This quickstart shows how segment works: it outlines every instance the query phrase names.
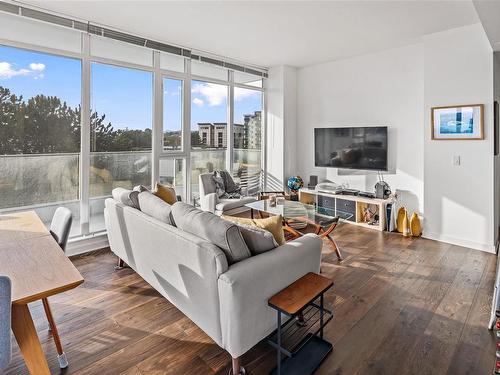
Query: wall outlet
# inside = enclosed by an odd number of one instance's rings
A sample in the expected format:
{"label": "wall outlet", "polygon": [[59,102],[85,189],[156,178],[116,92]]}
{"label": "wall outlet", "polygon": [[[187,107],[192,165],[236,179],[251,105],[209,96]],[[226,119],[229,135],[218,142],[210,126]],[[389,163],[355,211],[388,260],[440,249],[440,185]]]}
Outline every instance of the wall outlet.
{"label": "wall outlet", "polygon": [[453,166],[460,166],[461,162],[460,157],[459,155],[454,155],[456,156],[453,156],[452,162]]}

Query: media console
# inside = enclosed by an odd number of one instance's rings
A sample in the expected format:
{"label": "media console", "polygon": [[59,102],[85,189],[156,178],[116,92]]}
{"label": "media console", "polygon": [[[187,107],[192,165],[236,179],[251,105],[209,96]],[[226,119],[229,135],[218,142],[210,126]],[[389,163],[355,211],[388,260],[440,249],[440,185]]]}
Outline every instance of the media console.
{"label": "media console", "polygon": [[[304,203],[316,205],[333,209],[336,211],[347,212],[353,214],[352,218],[346,220],[340,219],[344,222],[376,230],[383,231],[386,229],[386,205],[393,202],[392,198],[385,199],[369,198],[360,196],[330,193],[308,189],[301,189],[299,192],[299,200]],[[369,224],[364,221],[364,209],[370,207],[372,211],[377,213],[379,217],[378,223],[374,224]]]}

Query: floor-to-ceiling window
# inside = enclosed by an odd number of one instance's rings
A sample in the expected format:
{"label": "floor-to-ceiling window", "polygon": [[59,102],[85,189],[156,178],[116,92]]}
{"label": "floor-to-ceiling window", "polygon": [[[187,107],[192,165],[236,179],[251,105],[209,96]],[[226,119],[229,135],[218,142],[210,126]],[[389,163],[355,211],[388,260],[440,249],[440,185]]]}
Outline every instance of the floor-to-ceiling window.
{"label": "floor-to-ceiling window", "polygon": [[[80,122],[81,60],[74,59],[5,46],[0,46],[0,209],[5,210],[27,207],[36,209],[44,221],[49,221],[57,207],[63,205],[70,208],[77,219],[79,218],[79,178]],[[72,234],[79,234],[79,226],[74,224]]]}
{"label": "floor-to-ceiling window", "polygon": [[212,172],[216,170],[226,169],[226,157],[228,126],[228,85],[197,80],[193,80],[191,86],[191,151],[190,155],[191,161],[191,188],[192,200],[196,203],[199,196],[199,175],[203,173]]}
{"label": "floor-to-ceiling window", "polygon": [[234,144],[233,169],[236,180],[250,193],[258,192],[262,184],[262,97],[262,92],[245,88],[234,87],[234,123],[233,130]]}
{"label": "floor-to-ceiling window", "polygon": [[104,230],[103,212],[104,208],[104,198],[110,196],[113,189],[119,187],[130,189],[137,185],[151,186],[152,113],[153,77],[151,72],[105,64],[93,63],[91,67],[90,164],[90,232]]}
{"label": "floor-to-ceiling window", "polygon": [[260,186],[260,132],[263,124],[257,114],[262,110],[263,87],[261,73],[248,74],[231,70],[223,64],[211,62],[198,56],[163,52],[93,34],[0,13],[0,28],[6,45],[0,45],[0,213],[35,209],[48,225],[57,206],[68,206],[74,214],[71,236],[90,235],[104,230],[103,212],[105,200],[115,187],[131,188],[140,184],[150,187],[157,181],[173,185],[178,195],[185,201],[197,203],[199,174],[227,168],[243,186],[254,180],[253,185]]}

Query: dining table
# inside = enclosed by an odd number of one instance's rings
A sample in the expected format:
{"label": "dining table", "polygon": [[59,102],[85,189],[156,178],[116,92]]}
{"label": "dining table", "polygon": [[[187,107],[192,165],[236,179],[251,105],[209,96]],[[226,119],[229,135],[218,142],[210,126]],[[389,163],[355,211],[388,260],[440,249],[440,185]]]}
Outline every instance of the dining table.
{"label": "dining table", "polygon": [[59,246],[35,211],[26,211],[18,213],[11,213],[0,215],[0,275],[8,276],[11,280],[12,288],[12,330],[24,359],[29,373],[33,375],[45,375],[50,373],[47,359],[43,351],[29,308],[30,303],[76,288],[85,281],[82,276]]}

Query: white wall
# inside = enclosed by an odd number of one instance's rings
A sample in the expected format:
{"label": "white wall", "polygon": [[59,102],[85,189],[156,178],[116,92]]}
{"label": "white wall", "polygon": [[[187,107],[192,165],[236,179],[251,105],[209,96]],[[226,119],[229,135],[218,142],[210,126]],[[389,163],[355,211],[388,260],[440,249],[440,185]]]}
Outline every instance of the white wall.
{"label": "white wall", "polygon": [[[355,173],[329,168],[314,168],[313,128],[318,127],[387,125],[389,129],[389,171],[385,176],[393,191],[398,190],[405,206],[411,211],[416,210],[423,216],[424,236],[491,252],[494,244],[494,178],[492,124],[493,80],[493,54],[480,23],[427,36],[421,43],[353,58],[321,64],[299,69],[297,73],[297,121],[296,144],[296,171],[306,179],[312,173],[336,182],[348,182],[351,187],[372,192],[377,179],[376,174],[368,172]],[[430,107],[434,106],[485,103],[485,141],[431,141],[430,136]],[[454,168],[451,163],[453,155],[460,155],[462,164]]]}
{"label": "white wall", "polygon": [[[481,24],[476,24],[428,36],[424,42],[425,75],[424,90],[425,101],[424,166],[424,191],[425,233],[427,237],[479,249],[492,251],[494,243],[494,175],[492,106],[493,98],[493,52]],[[485,141],[431,141],[430,108],[434,106],[468,104],[483,103],[485,107]],[[461,166],[452,166],[452,157],[459,154],[461,161]]]}
{"label": "white wall", "polygon": [[267,170],[267,190],[282,190],[285,185],[287,177],[292,174],[295,164],[295,152],[294,147],[287,147],[295,144],[296,122],[296,97],[297,93],[296,78],[296,69],[288,66],[280,66],[269,69],[269,76],[266,82],[266,88],[267,92],[266,105],[267,121],[266,136],[267,152],[266,156]]}
{"label": "white wall", "polygon": [[[495,219],[494,224],[495,240],[495,244],[499,241],[498,234],[499,236],[500,216],[500,154],[494,157],[494,178],[495,182],[494,189],[495,200],[494,211],[494,215]],[[495,52],[493,62],[494,66],[493,70],[494,80],[494,100],[500,103],[500,52]],[[497,135],[498,138],[500,135]]]}
{"label": "white wall", "polygon": [[398,189],[405,203],[411,211],[423,212],[423,140],[421,135],[423,131],[422,115],[423,99],[423,45],[413,45],[407,47],[389,50],[374,54],[298,69],[298,81],[297,170],[306,180],[310,174],[316,174],[323,178],[339,183],[347,182],[350,187],[372,192],[377,179],[376,173],[370,172],[355,173],[331,168],[314,168],[314,149],[313,128],[319,127],[366,126],[385,125],[389,127],[389,172],[383,176],[393,190]]}

